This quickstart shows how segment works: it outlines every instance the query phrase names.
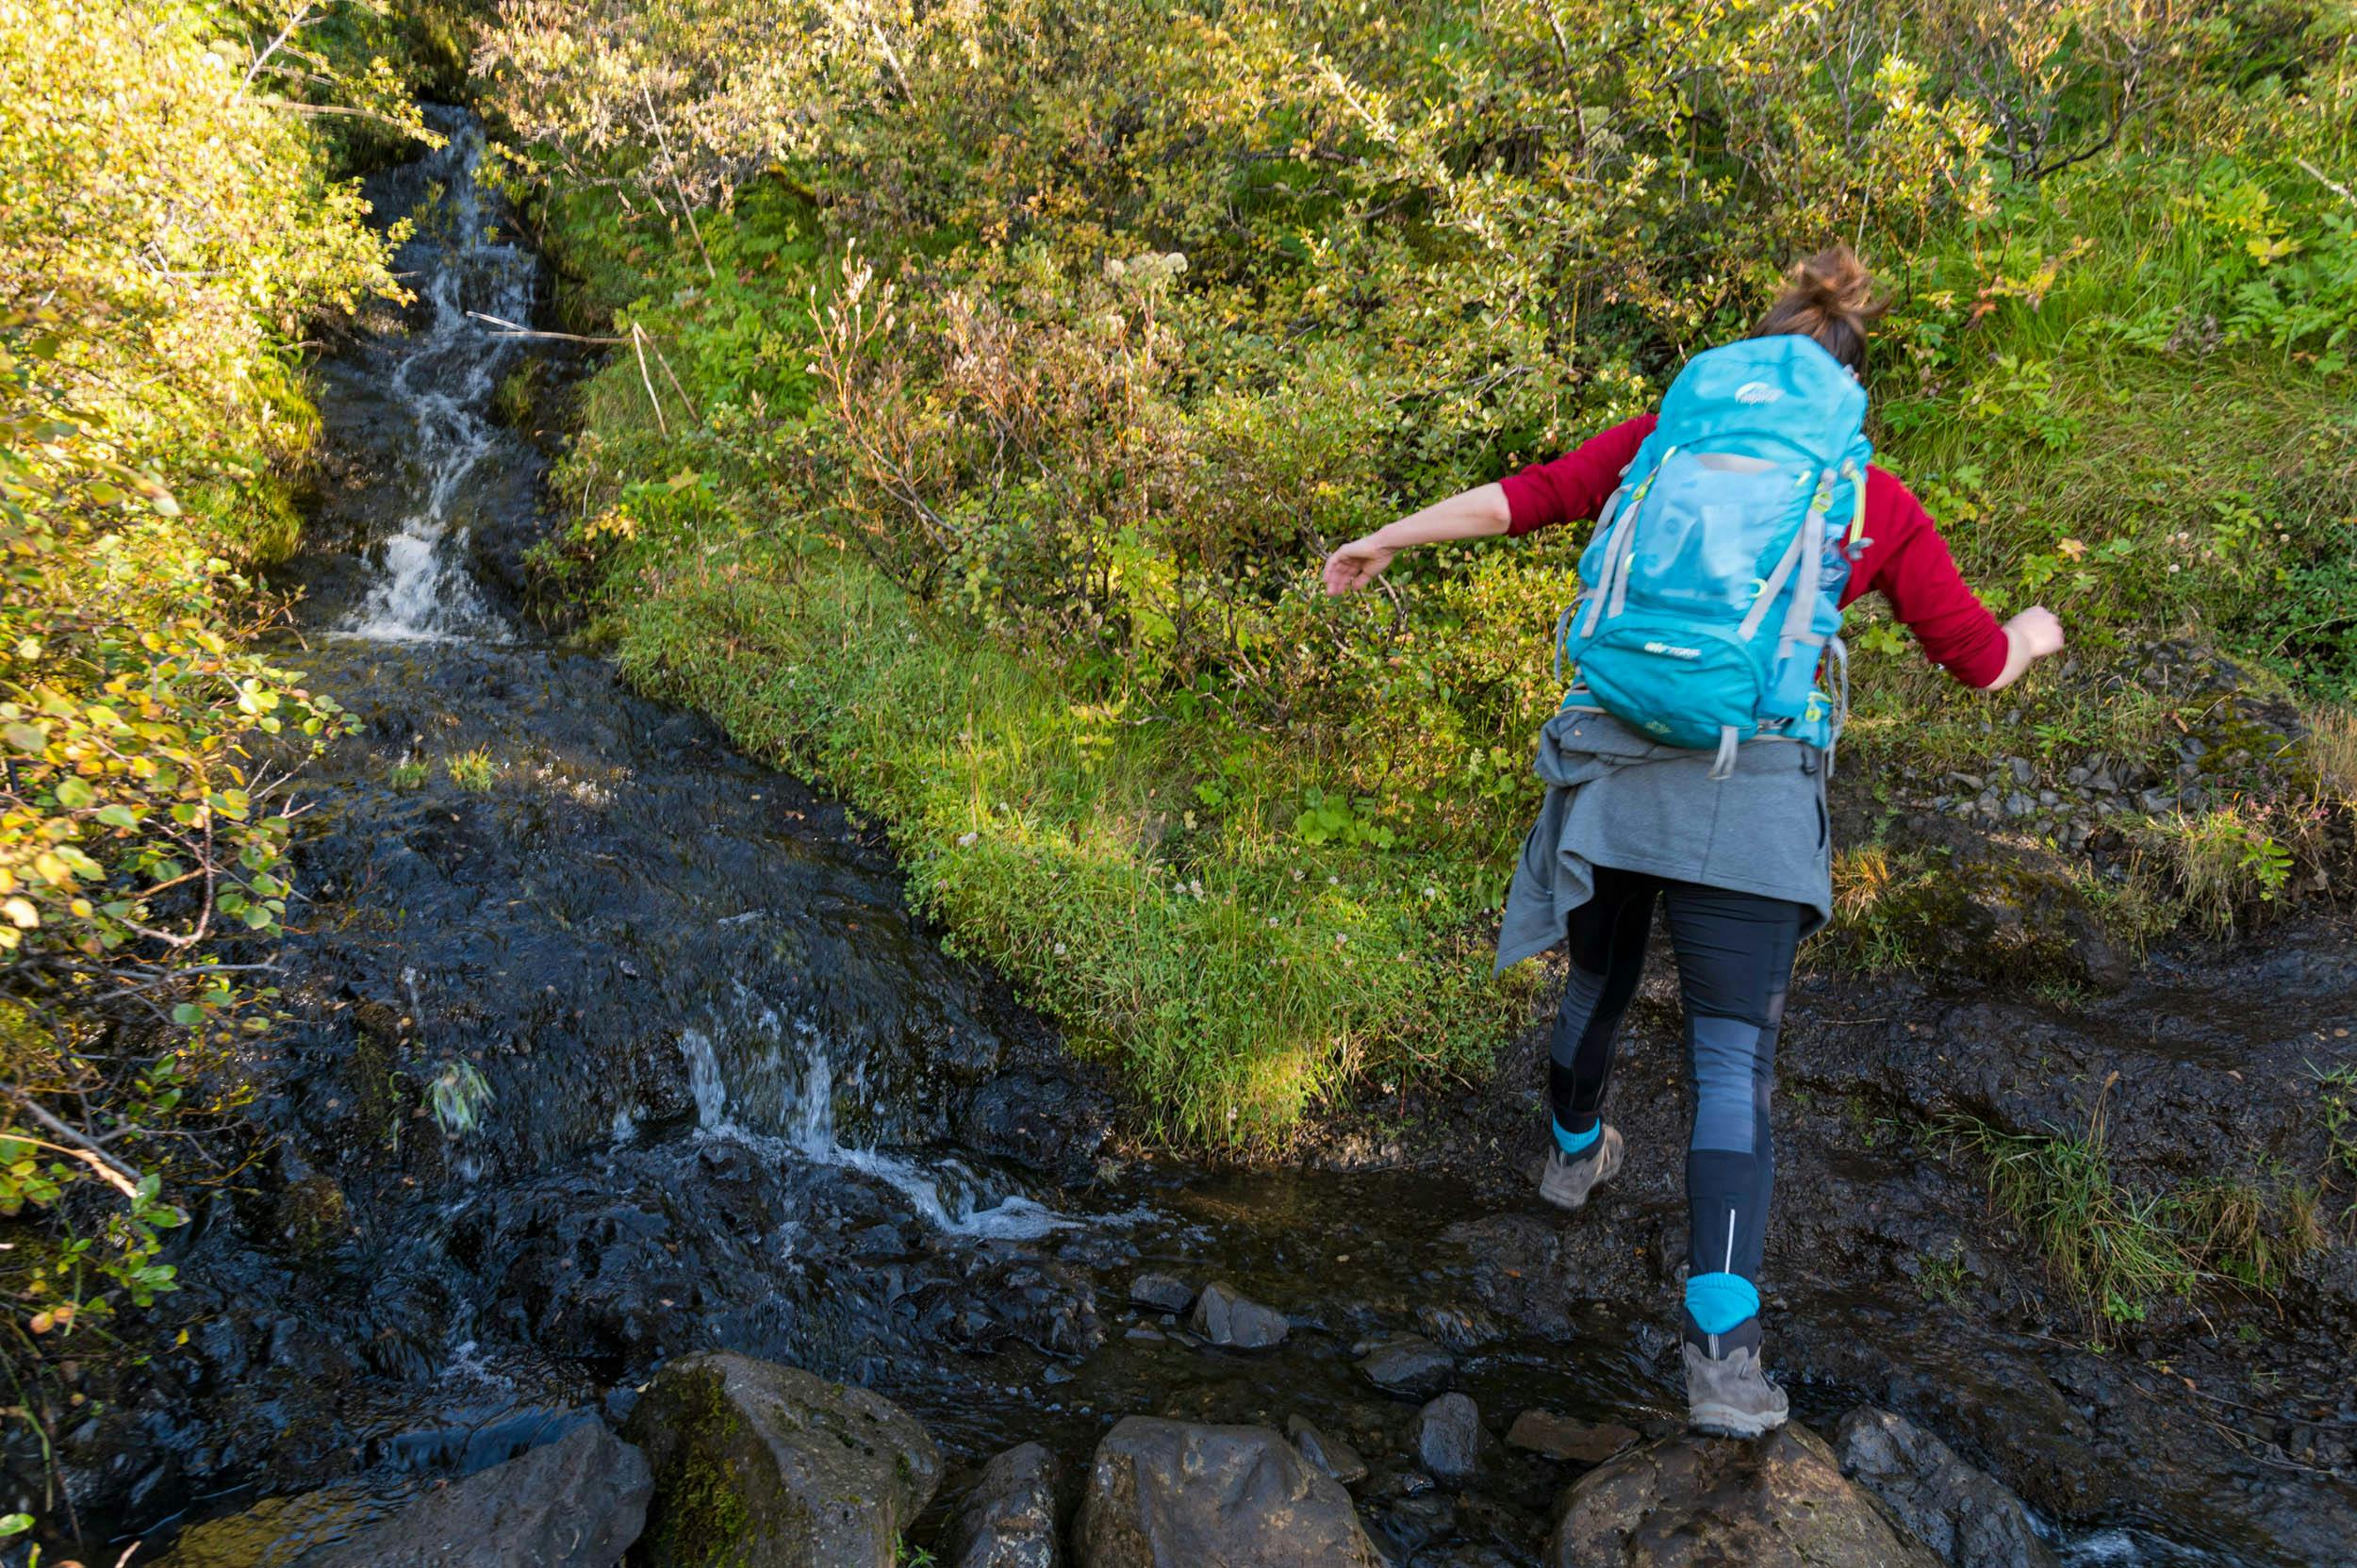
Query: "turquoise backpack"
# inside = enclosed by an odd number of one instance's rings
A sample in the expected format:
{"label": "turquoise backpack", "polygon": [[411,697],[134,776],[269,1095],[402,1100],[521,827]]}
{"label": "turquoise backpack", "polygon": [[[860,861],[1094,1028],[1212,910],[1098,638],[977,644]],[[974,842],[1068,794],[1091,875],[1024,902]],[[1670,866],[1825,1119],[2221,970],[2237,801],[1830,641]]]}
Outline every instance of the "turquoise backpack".
{"label": "turquoise backpack", "polygon": [[[1861,430],[1868,398],[1853,373],[1810,337],[1778,336],[1739,341],[1694,356],[1668,389],[1656,429],[1646,437],[1606,506],[1578,569],[1584,591],[1557,626],[1558,673],[1567,662],[1576,673],[1565,705],[1601,710],[1668,745],[1718,750],[1712,777],[1731,774],[1739,744],[1763,734],[1831,749],[1846,712],[1846,652],[1839,638],[1839,596],[1862,532],[1870,446]],[[1821,664],[1838,671],[1838,701],[1817,686]]]}

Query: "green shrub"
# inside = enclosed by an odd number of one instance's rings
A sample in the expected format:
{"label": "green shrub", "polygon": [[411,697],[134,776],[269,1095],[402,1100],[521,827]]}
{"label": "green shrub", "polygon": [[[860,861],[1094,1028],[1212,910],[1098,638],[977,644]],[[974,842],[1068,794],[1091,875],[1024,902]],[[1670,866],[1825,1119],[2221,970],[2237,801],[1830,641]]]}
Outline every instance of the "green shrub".
{"label": "green shrub", "polygon": [[290,553],[316,418],[297,367],[312,319],[398,289],[355,185],[335,179],[311,109],[327,103],[409,132],[417,120],[380,63],[354,65],[333,39],[350,21],[331,7],[270,48],[288,16],[198,5],[32,0],[0,17],[0,1213],[14,1221],[0,1265],[0,1344],[25,1418],[53,1444],[54,1365],[124,1353],[107,1317],[174,1288],[160,1233],[180,1223],[185,1187],[239,1169],[252,1042],[271,1026],[276,996],[261,967],[225,944],[276,935],[292,894],[290,779],[348,721],[336,702],[244,644],[272,611],[248,573]]}

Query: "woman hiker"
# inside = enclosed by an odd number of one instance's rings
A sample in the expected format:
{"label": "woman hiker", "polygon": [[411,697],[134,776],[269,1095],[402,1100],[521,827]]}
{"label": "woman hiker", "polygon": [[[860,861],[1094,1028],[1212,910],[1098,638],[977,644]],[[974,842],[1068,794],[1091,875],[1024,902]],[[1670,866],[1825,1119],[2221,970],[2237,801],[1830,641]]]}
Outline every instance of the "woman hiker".
{"label": "woman hiker", "polygon": [[1840,606],[1878,589],[1930,657],[1966,685],[1994,692],[2064,645],[2059,621],[2038,606],[2001,625],[1963,581],[1937,527],[1899,479],[1868,464],[1861,373],[1874,304],[1872,280],[1845,247],[1796,266],[1787,289],[1744,340],[1695,356],[1666,395],[1660,412],[1609,428],[1561,457],[1439,503],[1334,551],[1323,569],[1329,595],[1365,587],[1403,548],[1601,519],[1580,569],[1583,593],[1558,631],[1578,680],[1541,736],[1536,768],[1550,791],[1522,853],[1498,940],[1500,968],[1565,942],[1571,969],[1551,1045],[1552,1143],[1539,1183],[1544,1199],[1575,1212],[1624,1163],[1622,1134],[1601,1121],[1617,1028],[1639,982],[1656,907],[1663,906],[1676,960],[1694,1099],[1686,1169],[1691,1228],[1682,1334],[1691,1425],[1702,1431],[1753,1437],[1785,1422],[1788,1401],[1760,1367],[1759,1277],[1773,1169],[1769,1107],[1776,1039],[1798,942],[1822,927],[1832,913],[1825,781],[1841,716],[1847,667],[1838,635]]}

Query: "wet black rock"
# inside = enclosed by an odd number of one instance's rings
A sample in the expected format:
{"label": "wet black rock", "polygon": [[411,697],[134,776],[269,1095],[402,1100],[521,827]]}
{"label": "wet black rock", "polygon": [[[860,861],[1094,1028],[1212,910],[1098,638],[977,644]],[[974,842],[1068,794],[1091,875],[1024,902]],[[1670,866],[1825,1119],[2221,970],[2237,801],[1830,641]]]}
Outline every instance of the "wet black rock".
{"label": "wet black rock", "polygon": [[1054,1454],[1043,1444],[1031,1442],[997,1455],[985,1467],[961,1508],[951,1547],[943,1560],[949,1568],[1059,1568],[1062,1559],[1057,1524],[1057,1495],[1061,1467]]}
{"label": "wet black rock", "polygon": [[1953,1568],[2055,1568],[2056,1555],[2035,1533],[2021,1501],[1995,1479],[1962,1461],[1945,1443],[1897,1414],[1863,1406],[1842,1417],[1835,1441],[1843,1472],[1878,1496],[1904,1526]]}
{"label": "wet black rock", "polygon": [[1442,1348],[1419,1335],[1402,1334],[1369,1344],[1357,1365],[1361,1374],[1378,1388],[1411,1399],[1427,1399],[1447,1387],[1455,1374],[1455,1360]]}
{"label": "wet black rock", "polygon": [[618,1440],[602,1426],[585,1423],[556,1442],[420,1496],[387,1519],[305,1563],[306,1568],[612,1568],[641,1533],[653,1486],[647,1460],[637,1449]]}
{"label": "wet black rock", "polygon": [[1273,1430],[1255,1427],[1211,1426],[1131,1416],[1119,1423],[1098,1446],[1075,1537],[1080,1568],[1196,1568],[1218,1562],[1251,1568],[1384,1568],[1385,1559],[1360,1525],[1347,1491]]}
{"label": "wet black rock", "polygon": [[1195,1301],[1196,1293],[1193,1286],[1174,1276],[1157,1272],[1148,1272],[1136,1276],[1130,1282],[1129,1294],[1131,1302],[1158,1311],[1176,1314],[1186,1312]]}
{"label": "wet black rock", "polygon": [[1326,1432],[1298,1414],[1287,1418],[1287,1432],[1309,1461],[1346,1486],[1364,1479],[1369,1473],[1367,1462],[1350,1444]]}
{"label": "wet black rock", "polygon": [[1746,1568],[1940,1568],[1940,1559],[1892,1527],[1871,1494],[1846,1478],[1823,1441],[1798,1425],[1787,1425],[1760,1441],[1745,1442],[1682,1435],[1648,1444],[1592,1471],[1566,1493],[1545,1562],[1548,1568],[1693,1568],[1740,1562]]}
{"label": "wet black rock", "polygon": [[867,1390],[832,1384],[797,1369],[725,1352],[684,1357],[660,1371],[631,1415],[625,1431],[643,1448],[654,1473],[654,1493],[643,1542],[633,1560],[647,1568],[690,1568],[733,1553],[729,1560],[828,1568],[895,1568],[899,1540],[931,1498],[941,1477],[941,1457],[923,1429],[895,1405]]}
{"label": "wet black rock", "polygon": [[968,1096],[955,1114],[955,1131],[962,1142],[979,1151],[1015,1161],[1072,1183],[1086,1180],[1113,1124],[1113,1099],[1101,1087],[1080,1081],[1077,1071],[1020,1069],[1000,1073]]}
{"label": "wet black rock", "polygon": [[315,1254],[343,1240],[349,1229],[344,1194],[335,1180],[325,1175],[312,1174],[292,1182],[278,1197],[276,1217],[282,1238],[298,1256]]}
{"label": "wet black rock", "polygon": [[1207,1285],[1195,1302],[1189,1326],[1214,1346],[1243,1349],[1264,1349],[1282,1344],[1289,1332],[1289,1325],[1283,1314],[1250,1300],[1222,1282]]}
{"label": "wet black rock", "polygon": [[1447,1481],[1464,1481],[1477,1471],[1484,1434],[1475,1402],[1461,1393],[1447,1393],[1430,1400],[1419,1413],[1415,1426],[1415,1446],[1420,1464],[1436,1477]]}
{"label": "wet black rock", "polygon": [[1427,1303],[1416,1312],[1418,1329],[1457,1355],[1473,1354],[1505,1337],[1506,1328],[1495,1315],[1480,1309]]}
{"label": "wet black rock", "polygon": [[1640,1434],[1626,1427],[1613,1424],[1587,1425],[1541,1409],[1529,1409],[1519,1414],[1507,1434],[1507,1444],[1553,1459],[1589,1464],[1601,1463],[1637,1440]]}
{"label": "wet black rock", "polygon": [[1445,1549],[1448,1539],[1460,1529],[1459,1493],[1441,1487],[1419,1470],[1403,1473],[1392,1494],[1371,1503],[1372,1526],[1396,1555],[1418,1566],[1428,1560],[1427,1551]]}

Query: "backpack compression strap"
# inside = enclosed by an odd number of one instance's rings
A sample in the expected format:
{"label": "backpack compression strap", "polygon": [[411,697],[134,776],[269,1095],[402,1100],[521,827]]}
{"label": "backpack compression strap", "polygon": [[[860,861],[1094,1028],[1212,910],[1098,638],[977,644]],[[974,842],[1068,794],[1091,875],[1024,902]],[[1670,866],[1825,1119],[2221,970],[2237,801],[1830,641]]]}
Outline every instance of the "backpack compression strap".
{"label": "backpack compression strap", "polygon": [[1722,726],[1718,752],[1707,777],[1714,781],[1722,781],[1733,775],[1741,740],[1739,732],[1736,726]]}
{"label": "backpack compression strap", "polygon": [[1667,447],[1650,473],[1629,493],[1625,504],[1615,507],[1608,502],[1607,514],[1600,523],[1600,533],[1624,520],[1625,525],[1609,537],[1604,571],[1599,582],[1585,595],[1592,602],[1579,635],[1592,636],[1601,619],[1620,614],[1625,603],[1627,569],[1641,506],[1656,475],[1678,448]]}

